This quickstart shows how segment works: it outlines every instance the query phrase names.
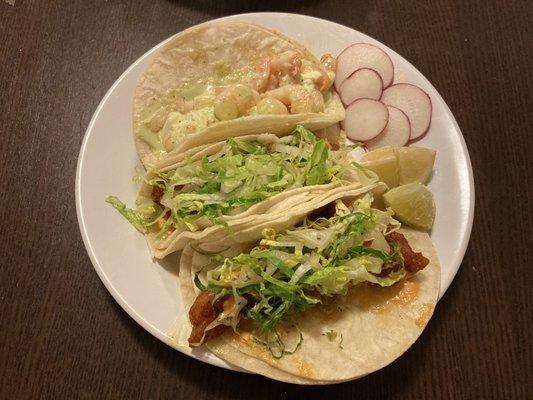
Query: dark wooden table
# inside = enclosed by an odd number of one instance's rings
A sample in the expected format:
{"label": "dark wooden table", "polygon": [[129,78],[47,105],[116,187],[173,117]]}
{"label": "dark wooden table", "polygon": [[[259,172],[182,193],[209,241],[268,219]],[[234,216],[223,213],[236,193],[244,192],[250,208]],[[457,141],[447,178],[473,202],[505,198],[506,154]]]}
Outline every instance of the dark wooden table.
{"label": "dark wooden table", "polygon": [[[445,0],[412,2],[406,1],[238,1],[186,0],[180,1],[16,0],[14,7],[0,0],[0,216],[0,398],[70,399],[77,398],[259,399],[288,398],[388,398],[417,399],[426,398],[519,399],[533,398],[532,330],[533,204],[532,156],[533,146],[532,92],[533,8],[530,1]],[[161,40],[189,26],[224,15],[269,9],[314,15],[342,23],[373,36],[409,59],[437,87],[456,117],[470,150],[476,183],[476,212],[471,242],[460,271],[442,301],[422,338],[401,358],[388,367],[357,381],[329,387],[299,387],[219,369],[189,358],[164,345],[139,326],[114,302],[93,270],[79,234],[74,203],[74,178],[78,153],[85,129],[98,103],[115,79],[138,57]]]}

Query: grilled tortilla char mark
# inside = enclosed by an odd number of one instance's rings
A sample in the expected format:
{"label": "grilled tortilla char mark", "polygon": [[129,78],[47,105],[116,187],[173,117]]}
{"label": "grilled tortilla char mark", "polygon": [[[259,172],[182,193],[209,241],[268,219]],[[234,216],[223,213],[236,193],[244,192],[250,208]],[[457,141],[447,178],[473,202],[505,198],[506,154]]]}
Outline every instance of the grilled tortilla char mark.
{"label": "grilled tortilla char mark", "polygon": [[407,271],[411,273],[415,273],[425,268],[429,264],[429,260],[425,257],[419,252],[414,252],[407,241],[407,240],[403,234],[397,232],[393,232],[386,236],[385,237],[389,244],[395,243],[399,244],[400,252],[404,260],[404,266]]}
{"label": "grilled tortilla char mark", "polygon": [[214,292],[206,291],[201,293],[200,293],[189,310],[189,319],[192,325],[192,331],[188,341],[190,346],[198,346],[204,342],[223,333],[227,326],[223,325],[219,325],[205,332],[206,328],[213,322],[222,311],[222,307],[224,300],[229,296],[223,296],[213,303],[216,294]]}

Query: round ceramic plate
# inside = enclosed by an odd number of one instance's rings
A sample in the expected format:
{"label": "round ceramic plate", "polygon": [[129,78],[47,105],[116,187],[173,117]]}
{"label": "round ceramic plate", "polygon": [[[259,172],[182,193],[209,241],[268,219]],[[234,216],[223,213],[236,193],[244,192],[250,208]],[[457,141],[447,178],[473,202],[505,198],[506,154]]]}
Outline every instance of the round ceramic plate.
{"label": "round ceramic plate", "polygon": [[[176,259],[167,260],[163,263],[154,262],[151,258],[144,238],[105,201],[106,196],[114,195],[133,205],[138,186],[131,177],[139,173],[139,165],[132,134],[132,97],[137,80],[163,42],[150,50],[125,71],[109,90],[98,107],[87,129],[79,156],[76,178],[76,202],[79,225],[86,248],[95,269],[108,290],[125,311],[149,332],[167,344],[188,355],[211,364],[234,369],[210,353],[200,349],[192,350],[172,337],[185,313],[182,306],[177,281]],[[350,43],[365,42],[376,44],[386,51],[392,59],[396,70],[395,82],[411,82],[424,89],[431,97],[433,104],[433,117],[430,132],[416,144],[438,150],[433,176],[429,185],[435,196],[437,211],[435,224],[431,236],[437,249],[442,268],[440,297],[445,292],[457,272],[465,252],[471,231],[474,205],[474,190],[471,166],[466,146],[459,128],[451,112],[435,88],[415,67],[388,47],[365,35],[352,29],[329,21],[301,15],[274,13],[259,13],[233,16],[223,19],[230,20],[243,20],[262,24],[276,29],[301,42],[318,56],[326,52],[336,55]]]}

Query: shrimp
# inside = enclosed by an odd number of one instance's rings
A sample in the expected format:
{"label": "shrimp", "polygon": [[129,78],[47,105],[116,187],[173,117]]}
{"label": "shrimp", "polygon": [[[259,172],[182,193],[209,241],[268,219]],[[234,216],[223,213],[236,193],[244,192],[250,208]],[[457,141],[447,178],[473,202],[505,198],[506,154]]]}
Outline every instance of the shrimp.
{"label": "shrimp", "polygon": [[337,63],[336,59],[330,54],[328,53],[321,56],[320,61],[326,71],[329,71],[335,73],[337,68]]}
{"label": "shrimp", "polygon": [[282,103],[287,106],[291,114],[296,114],[310,112],[322,112],[324,109],[324,102],[322,94],[318,91],[313,89],[310,91],[299,85],[286,85],[270,91],[268,91],[263,95],[267,98],[273,98],[278,100]]}
{"label": "shrimp", "polygon": [[288,114],[287,107],[280,101],[274,98],[266,97],[259,101],[254,108],[254,114],[275,114],[279,115]]}
{"label": "shrimp", "polygon": [[325,93],[331,86],[334,80],[337,64],[336,59],[330,54],[325,54],[321,57],[320,61],[322,65],[321,77],[316,81],[316,87],[320,92]]}
{"label": "shrimp", "polygon": [[264,92],[267,88],[271,70],[271,57],[265,57],[259,61],[259,62],[255,67],[255,71],[258,75],[251,79],[254,86],[256,90],[260,93]]}
{"label": "shrimp", "polygon": [[302,61],[301,57],[299,53],[295,51],[287,51],[282,53],[276,57],[272,58],[271,63],[271,73],[288,73],[292,77],[297,77],[300,72],[302,65]]}
{"label": "shrimp", "polygon": [[302,61],[300,53],[295,51],[287,51],[276,56],[268,56],[261,59],[255,67],[255,71],[258,75],[252,79],[256,90],[261,93],[278,87],[281,79],[286,75],[293,80],[298,77],[300,73],[302,65]]}
{"label": "shrimp", "polygon": [[223,121],[235,119],[239,116],[239,112],[236,100],[234,97],[228,94],[222,93],[215,98],[214,103],[214,109],[215,117],[221,121]]}
{"label": "shrimp", "polygon": [[222,121],[234,119],[240,116],[248,114],[250,110],[259,100],[259,93],[248,86],[239,84],[224,87],[220,87],[215,89],[216,96],[214,102],[214,107],[215,117]]}

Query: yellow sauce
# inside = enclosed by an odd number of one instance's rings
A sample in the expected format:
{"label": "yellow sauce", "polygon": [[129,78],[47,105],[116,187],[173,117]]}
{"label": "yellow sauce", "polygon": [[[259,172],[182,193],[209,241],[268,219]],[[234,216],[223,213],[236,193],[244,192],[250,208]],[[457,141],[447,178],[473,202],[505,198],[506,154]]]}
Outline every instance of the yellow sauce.
{"label": "yellow sauce", "polygon": [[418,317],[415,321],[415,324],[419,327],[423,327],[427,324],[433,313],[435,307],[434,305],[430,303],[425,303],[421,308],[420,313]]}
{"label": "yellow sauce", "polygon": [[294,364],[296,367],[300,375],[307,378],[311,378],[315,376],[315,372],[310,366],[307,362],[303,361],[300,357],[294,356]]}
{"label": "yellow sauce", "polygon": [[257,353],[257,357],[262,360],[269,364],[279,364],[279,361],[273,357],[271,352],[267,350],[265,350]]}
{"label": "yellow sauce", "polygon": [[418,297],[420,289],[420,283],[414,276],[389,287],[380,287],[373,285],[366,284],[360,285],[352,289],[348,300],[360,308],[376,313],[386,313],[392,304],[402,306],[409,304],[415,301]]}
{"label": "yellow sauce", "polygon": [[333,303],[327,304],[319,305],[310,309],[306,312],[310,314],[310,315],[319,319],[325,322],[331,322],[336,320],[340,318],[344,309],[344,307],[340,305],[335,302],[331,302]]}
{"label": "yellow sauce", "polygon": [[243,345],[248,345],[252,342],[252,335],[248,333],[242,332],[241,334],[237,334],[235,333],[231,336],[233,336],[233,339],[235,339]]}
{"label": "yellow sauce", "polygon": [[420,289],[420,284],[418,280],[412,279],[408,279],[399,284],[401,285],[399,292],[393,297],[391,301],[396,304],[405,305],[414,302],[418,297]]}

